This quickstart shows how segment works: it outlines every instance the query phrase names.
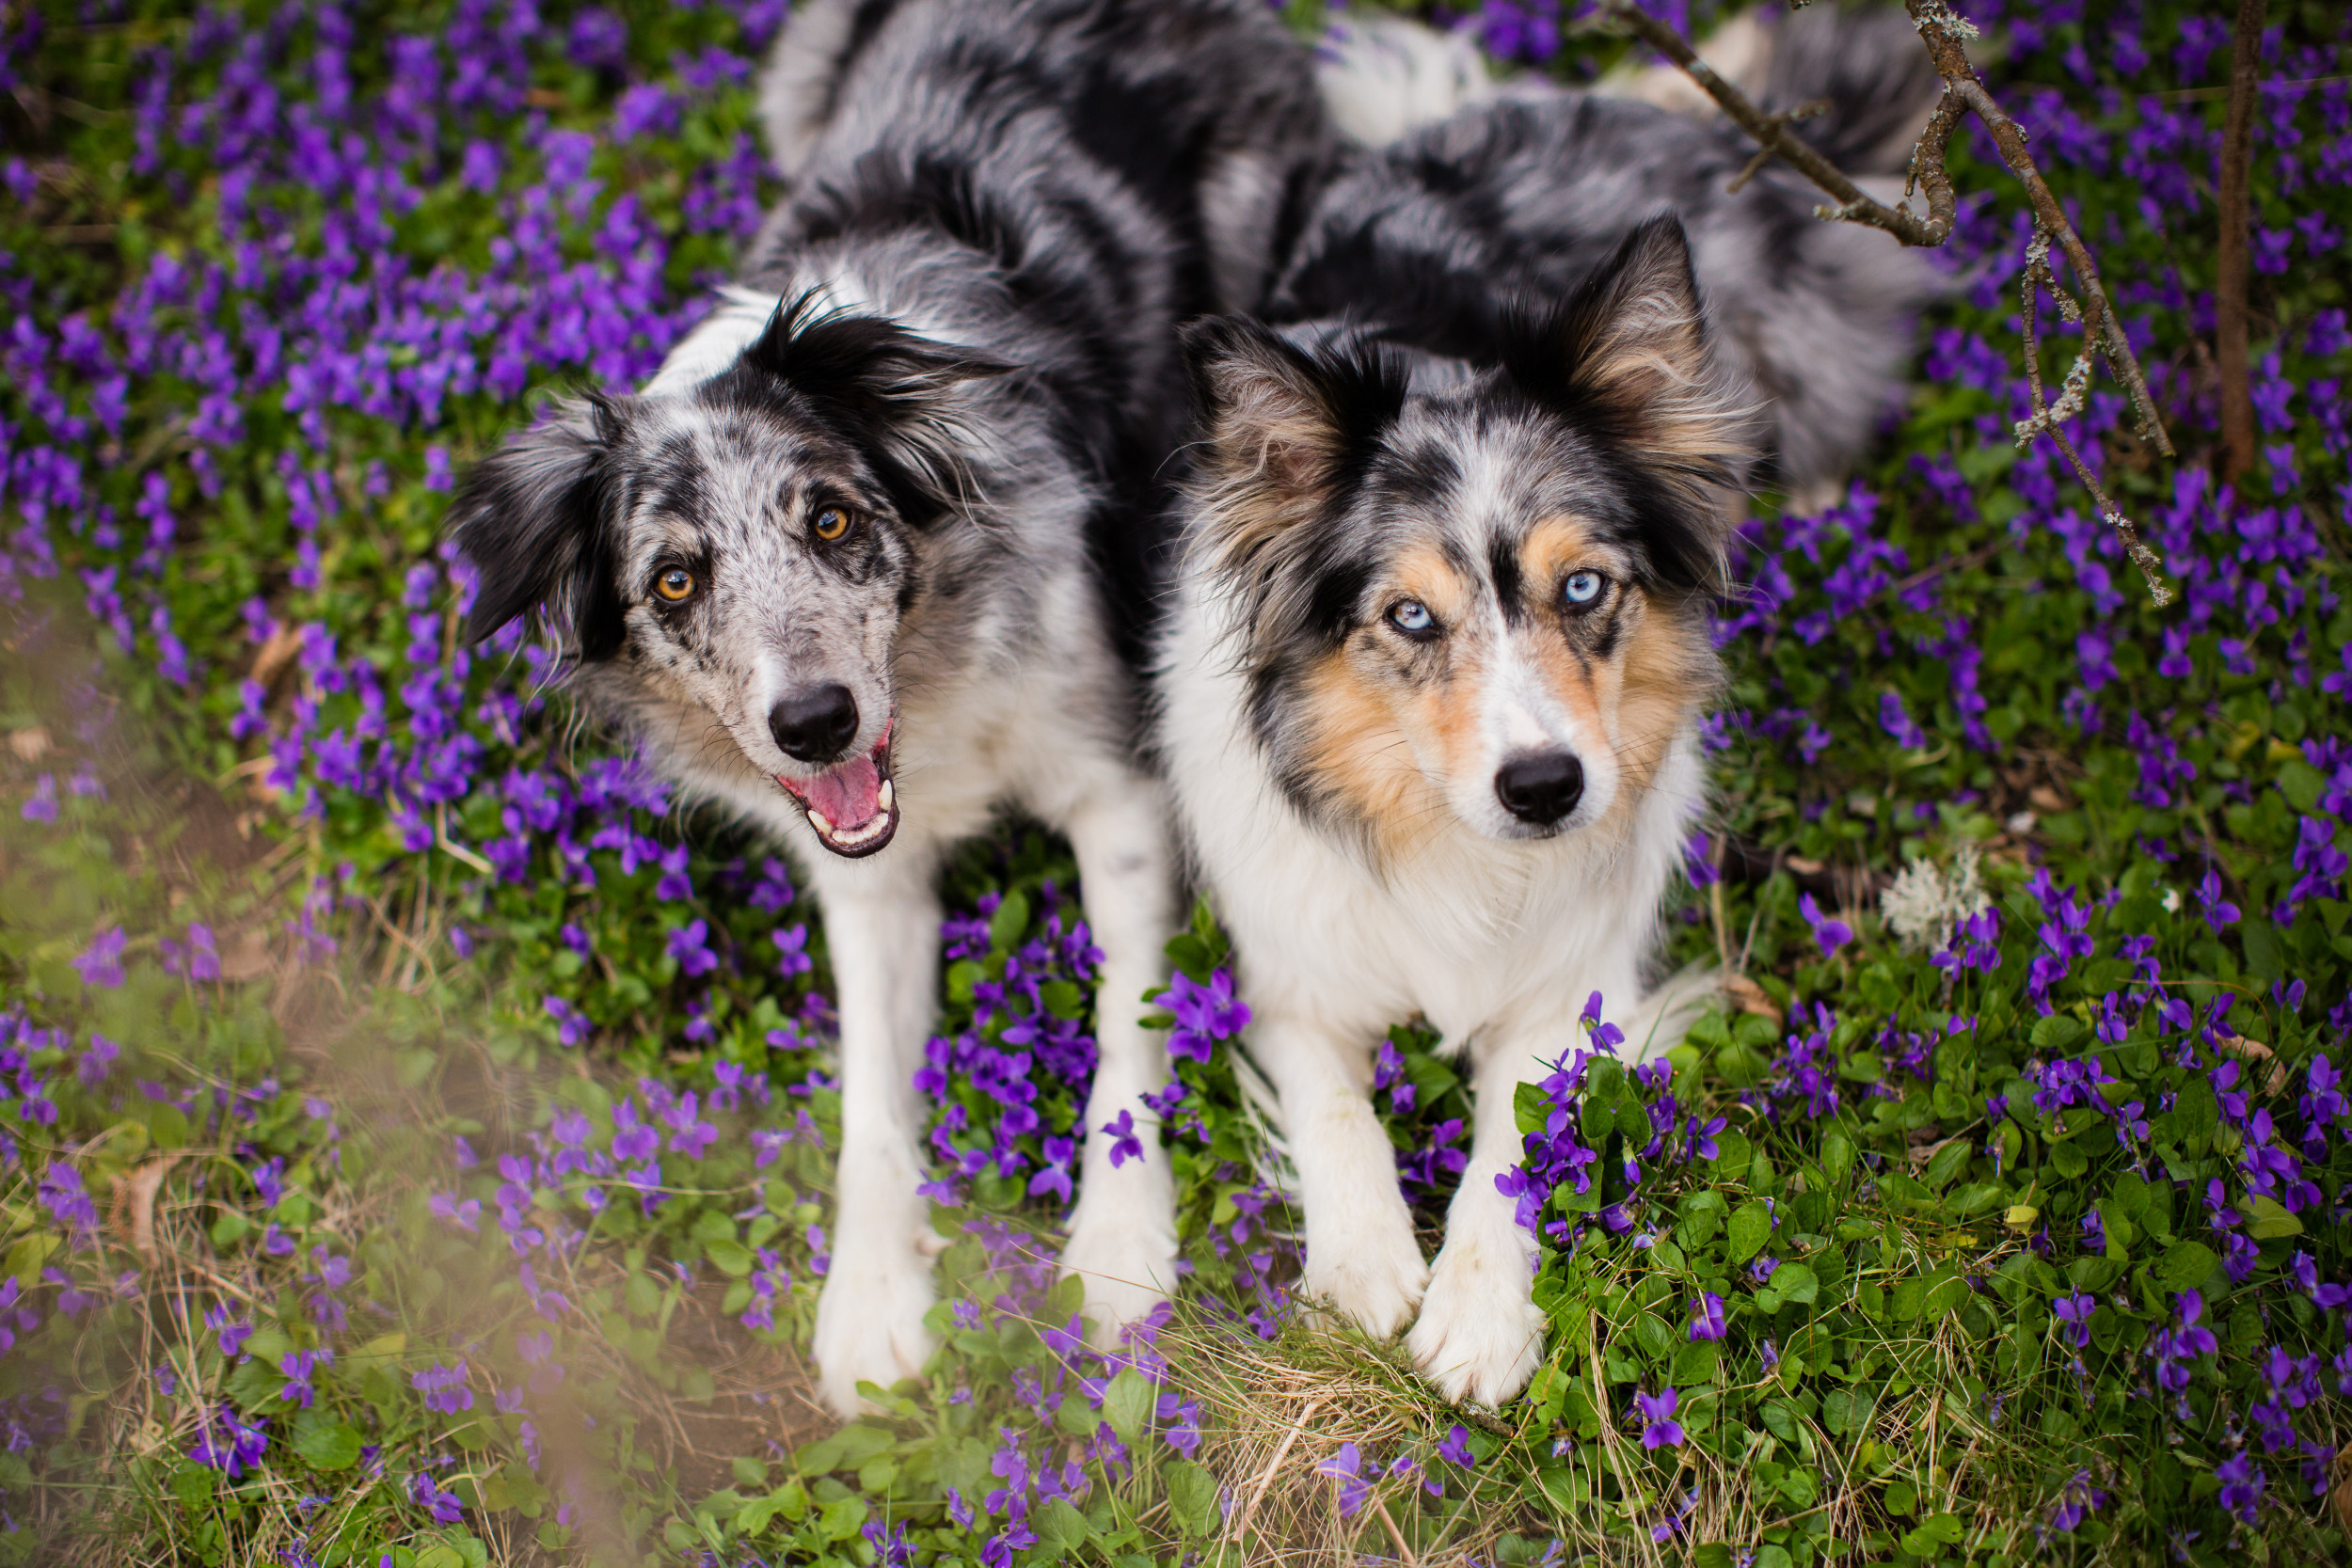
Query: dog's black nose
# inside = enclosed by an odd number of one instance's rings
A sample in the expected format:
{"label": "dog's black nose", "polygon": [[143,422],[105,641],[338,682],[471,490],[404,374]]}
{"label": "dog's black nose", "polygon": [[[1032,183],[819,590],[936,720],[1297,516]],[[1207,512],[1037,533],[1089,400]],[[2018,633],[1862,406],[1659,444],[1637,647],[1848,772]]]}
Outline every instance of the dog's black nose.
{"label": "dog's black nose", "polygon": [[1585,782],[1580,759],[1565,751],[1519,755],[1507,762],[1498,772],[1494,785],[1500,801],[1515,817],[1540,827],[1550,827],[1572,814],[1581,799]]}
{"label": "dog's black nose", "polygon": [[788,755],[803,763],[821,764],[835,760],[855,736],[858,726],[858,710],[850,690],[834,682],[791,694],[776,703],[771,713],[771,731],[778,746]]}

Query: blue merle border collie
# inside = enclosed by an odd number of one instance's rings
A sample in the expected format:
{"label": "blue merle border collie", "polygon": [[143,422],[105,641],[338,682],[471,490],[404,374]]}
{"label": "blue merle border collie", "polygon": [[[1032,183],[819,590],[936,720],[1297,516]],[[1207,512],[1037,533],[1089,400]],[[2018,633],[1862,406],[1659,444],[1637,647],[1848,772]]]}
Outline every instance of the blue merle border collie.
{"label": "blue merle border collie", "polygon": [[[1256,308],[1335,146],[1304,51],[1256,0],[813,0],[797,8],[763,83],[763,112],[789,186],[738,282],[639,393],[569,402],[479,464],[453,512],[454,538],[481,573],[469,630],[479,637],[523,614],[559,644],[573,690],[687,790],[772,833],[804,867],[823,911],[837,986],[844,1104],[834,1253],[813,1343],[824,1394],[845,1415],[928,1362],[934,1288],[915,1072],[935,1009],[941,910],[933,882],[946,852],[1011,804],[1069,835],[1104,964],[1090,1128],[1128,1109],[1152,1142],[1146,1095],[1168,1080],[1164,1041],[1137,1022],[1171,926],[1175,882],[1163,787],[1138,761],[1149,578],[1188,404],[1177,325],[1204,312]],[[1105,1343],[1175,1281],[1171,1180],[1159,1155],[1111,1165],[1108,1137],[1089,1137],[1063,1266],[1086,1277],[1089,1317]]]}
{"label": "blue merle border collie", "polygon": [[[1817,484],[1851,460],[1898,388],[1916,309],[1935,289],[1915,258],[1884,234],[1820,221],[1801,183],[1769,169],[1731,195],[1749,148],[1721,128],[1643,103],[1550,88],[1490,89],[1449,44],[1391,26],[1385,40],[1434,59],[1435,94],[1368,99],[1343,51],[1334,85],[1343,124],[1427,122],[1358,156],[1311,212],[1262,318],[1217,319],[1189,327],[1204,454],[1188,492],[1182,574],[1156,683],[1168,776],[1195,869],[1233,942],[1254,1022],[1248,1047],[1275,1089],[1301,1196],[1306,1291],[1375,1337],[1410,1328],[1406,1346],[1424,1376],[1448,1399],[1497,1403],[1519,1391],[1542,1359],[1545,1318],[1531,1299],[1535,1243],[1504,1180],[1520,1163],[1515,1093],[1582,1039],[1579,1025],[1596,991],[1630,1043],[1629,1058],[1665,1051],[1705,976],[1661,983],[1654,971],[1661,910],[1707,799],[1697,721],[1718,683],[1709,609],[1725,586],[1734,523],[1760,459],[1783,488]],[[1465,1057],[1476,1106],[1474,1139],[1435,1263],[1423,1259],[1371,1099],[1373,1048],[1394,1021],[1419,1015]],[[1829,12],[1886,69],[1832,103],[1807,134],[1865,146],[1915,114],[1923,120],[1933,90],[1906,62],[1920,51],[1907,25]],[[1851,59],[1852,50],[1793,50],[1819,65]],[[1889,79],[1927,89],[1892,103],[1878,88]]]}

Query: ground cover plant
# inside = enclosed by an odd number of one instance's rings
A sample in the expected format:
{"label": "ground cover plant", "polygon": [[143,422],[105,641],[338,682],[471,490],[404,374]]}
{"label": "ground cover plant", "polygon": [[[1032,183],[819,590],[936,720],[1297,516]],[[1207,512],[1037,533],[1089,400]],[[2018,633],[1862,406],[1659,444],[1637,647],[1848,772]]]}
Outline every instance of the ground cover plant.
{"label": "ground cover plant", "polygon": [[[751,131],[748,79],[782,5],[183,6],[0,2],[0,1560],[87,1563],[901,1562],[1310,1559],[1737,1563],[2325,1560],[2344,1551],[2352,1364],[2345,1031],[2352,1026],[2352,614],[2340,594],[2352,515],[2344,397],[2352,110],[2343,16],[2316,3],[2273,8],[2252,166],[2255,467],[2231,490],[2213,482],[2215,182],[2229,25],[2180,4],[1965,8],[2001,56],[1992,78],[2098,261],[2181,455],[2161,461],[2100,389],[2067,429],[2159,555],[2176,602],[2159,610],[2046,442],[2017,446],[2029,218],[1984,143],[1954,143],[1953,292],[1929,323],[1915,393],[1842,500],[1809,515],[1758,503],[1720,633],[1735,675],[1711,730],[1722,811],[1692,847],[1677,957],[1721,962],[1731,998],[1662,1063],[1629,1070],[1606,996],[1520,1108],[1551,1354],[1526,1397],[1494,1412],[1437,1405],[1393,1350],[1329,1333],[1297,1302],[1280,1144],[1235,1053],[1248,1023],[1210,911],[1170,949],[1168,1143],[1074,1124],[1092,1041],[1092,955],[1065,850],[1014,823],[954,869],[941,1028],[928,1053],[945,1344],[926,1381],[846,1430],[811,1405],[798,1355],[826,1264],[834,1120],[824,938],[781,863],[574,727],[518,637],[458,645],[468,579],[437,541],[451,477],[551,388],[647,374],[772,195]],[[1192,1275],[1168,1320],[1112,1359],[1084,1350],[1050,1261],[1084,1136],[1174,1165]],[[1466,1100],[1435,1038],[1401,1019],[1378,1067],[1402,1178],[1433,1223],[1461,1165]],[[1625,47],[1547,0],[1492,0],[1463,21],[1515,67],[1590,76]],[[2060,382],[2074,328],[2043,317],[2044,375]]]}

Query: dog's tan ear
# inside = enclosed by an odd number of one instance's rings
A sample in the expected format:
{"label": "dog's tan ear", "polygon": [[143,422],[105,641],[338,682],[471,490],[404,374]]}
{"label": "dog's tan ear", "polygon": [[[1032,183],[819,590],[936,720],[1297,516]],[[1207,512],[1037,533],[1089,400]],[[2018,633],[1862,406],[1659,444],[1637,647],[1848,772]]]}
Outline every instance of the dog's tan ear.
{"label": "dog's tan ear", "polygon": [[1645,222],[1557,309],[1519,320],[1505,335],[1504,370],[1528,396],[1609,440],[1647,477],[1648,486],[1684,524],[1658,541],[1667,575],[1692,585],[1713,585],[1721,577],[1729,500],[1754,460],[1756,428],[1745,388],[1711,350],[1687,240],[1679,219],[1668,214]]}
{"label": "dog's tan ear", "polygon": [[1252,320],[1227,316],[1197,322],[1185,330],[1184,342],[1205,448],[1201,485],[1207,536],[1196,541],[1226,571],[1246,568],[1294,528],[1325,514],[1367,445],[1394,419],[1403,403],[1405,377],[1389,352],[1375,344],[1301,347]]}

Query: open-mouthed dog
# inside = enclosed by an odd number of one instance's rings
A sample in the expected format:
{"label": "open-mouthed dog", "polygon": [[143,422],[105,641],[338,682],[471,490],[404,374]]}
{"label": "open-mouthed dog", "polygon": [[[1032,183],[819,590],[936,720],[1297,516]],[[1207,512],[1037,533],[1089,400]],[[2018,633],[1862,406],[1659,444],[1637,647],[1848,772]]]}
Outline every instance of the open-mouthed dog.
{"label": "open-mouthed dog", "polygon": [[[789,128],[793,195],[771,217],[749,269],[639,395],[572,403],[480,465],[453,513],[456,539],[480,572],[475,635],[529,613],[558,640],[571,688],[686,789],[774,833],[806,868],[825,920],[839,1004],[844,1106],[833,1262],[818,1307],[814,1347],[827,1398],[846,1414],[875,1386],[921,1373],[933,1342],[920,1111],[912,1083],[935,1010],[941,911],[933,882],[945,852],[1009,804],[1068,833],[1103,962],[1097,1069],[1086,1127],[1129,1110],[1148,1134],[1156,1123],[1142,1097],[1167,1081],[1165,1044],[1137,1021],[1173,915],[1164,790],[1139,764],[1138,674],[1166,474],[1187,412],[1176,324],[1206,309],[1249,308],[1271,273],[1284,199],[1302,200],[1329,149],[1307,57],[1253,0],[818,0],[797,10],[770,73],[769,121]],[[1088,1311],[1105,1342],[1174,1282],[1169,1172],[1157,1154],[1116,1167],[1091,1136],[1063,1265],[1086,1275]],[[823,102],[794,119],[791,84],[821,84]]]}

